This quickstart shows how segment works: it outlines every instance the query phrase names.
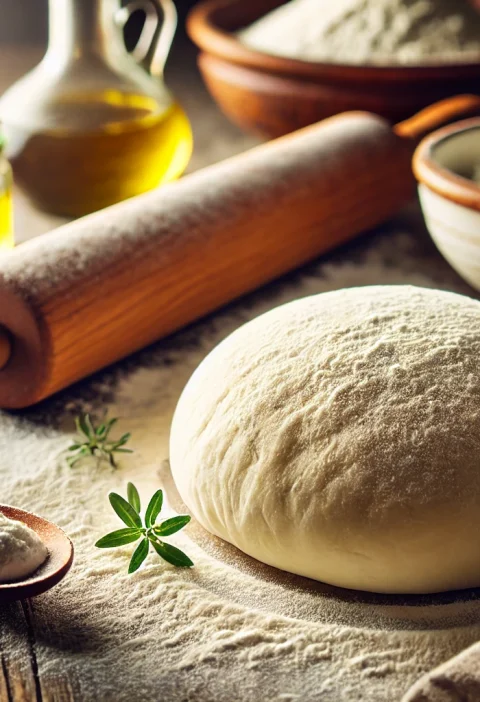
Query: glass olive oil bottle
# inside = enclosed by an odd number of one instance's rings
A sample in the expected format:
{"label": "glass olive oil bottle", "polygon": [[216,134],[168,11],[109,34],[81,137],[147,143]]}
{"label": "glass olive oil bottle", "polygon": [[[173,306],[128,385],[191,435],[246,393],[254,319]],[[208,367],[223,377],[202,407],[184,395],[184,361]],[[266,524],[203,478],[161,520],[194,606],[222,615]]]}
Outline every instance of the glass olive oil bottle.
{"label": "glass olive oil bottle", "polygon": [[[163,69],[175,31],[176,13],[172,0],[152,0],[140,4],[135,0],[122,7],[121,0],[49,0],[49,43],[46,55],[37,67],[8,90],[0,101],[0,117],[3,121],[8,147],[7,155],[12,164],[16,180],[39,207],[52,213],[69,216],[81,216],[149,190],[178,177],[187,166],[192,150],[192,133],[187,117],[164,83]],[[128,53],[124,41],[123,28],[130,15],[140,8],[146,14],[143,30],[134,52]]]}

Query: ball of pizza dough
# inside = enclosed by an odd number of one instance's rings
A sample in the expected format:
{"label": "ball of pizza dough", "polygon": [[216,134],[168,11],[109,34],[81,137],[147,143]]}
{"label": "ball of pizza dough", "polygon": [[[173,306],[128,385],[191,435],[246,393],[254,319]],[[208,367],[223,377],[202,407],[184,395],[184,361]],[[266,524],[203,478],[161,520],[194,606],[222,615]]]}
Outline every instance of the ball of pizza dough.
{"label": "ball of pizza dough", "polygon": [[407,286],[371,286],[322,294],[283,305],[240,327],[209,354],[191,377],[178,403],[171,431],[171,467],[178,490],[193,515],[206,529],[264,563],[337,586],[383,593],[425,593],[480,586],[480,303],[461,295]]}

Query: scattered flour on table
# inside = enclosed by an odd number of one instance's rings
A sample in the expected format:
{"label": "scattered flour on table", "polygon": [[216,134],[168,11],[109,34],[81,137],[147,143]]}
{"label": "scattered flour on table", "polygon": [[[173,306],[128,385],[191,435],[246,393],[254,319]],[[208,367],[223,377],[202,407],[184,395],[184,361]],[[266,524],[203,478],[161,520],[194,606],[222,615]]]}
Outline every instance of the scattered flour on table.
{"label": "scattered flour on table", "polygon": [[480,16],[466,0],[334,0],[291,0],[286,4],[281,6],[238,33],[239,38],[250,47],[267,53],[312,61],[355,64],[374,63],[422,64],[432,62],[452,62],[478,60],[480,53]]}
{"label": "scattered flour on table", "polygon": [[[123,378],[114,382],[108,415],[121,417],[120,429],[131,430],[135,454],[126,458],[118,471],[87,464],[70,470],[61,455],[69,444],[73,412],[81,401],[76,395],[69,400],[58,428],[39,420],[59,404],[55,399],[28,413],[0,413],[0,466],[1,502],[32,510],[54,521],[72,537],[76,554],[72,572],[58,587],[30,604],[39,634],[35,644],[42,679],[68,679],[75,699],[90,702],[99,699],[118,702],[162,699],[166,702],[240,702],[294,700],[332,702],[397,702],[417,678],[480,638],[480,608],[476,600],[410,603],[355,597],[338,591],[328,594],[288,586],[282,574],[266,577],[264,571],[224,557],[222,547],[205,547],[190,526],[171,539],[194,559],[195,569],[178,570],[150,555],[145,567],[133,576],[125,574],[132,547],[99,551],[92,546],[101,535],[120,526],[106,499],[110,489],[125,493],[127,480],[135,481],[144,499],[162,483],[162,464],[167,457],[170,421],[180,392],[192,371],[215,344],[243,322],[285,301],[321,291],[372,283],[406,283],[466,290],[439,258],[429,268],[436,279],[426,276],[427,263],[413,250],[410,236],[391,232],[357,262],[325,263],[309,269],[291,282],[274,285],[142,354],[140,366],[127,368]],[[25,663],[15,606],[0,609],[0,638],[3,656],[18,667]],[[100,398],[112,390],[113,369],[83,386]],[[101,413],[102,403],[84,400],[83,408]],[[167,512],[172,509],[172,496],[167,487]],[[394,263],[392,251],[402,262]]]}

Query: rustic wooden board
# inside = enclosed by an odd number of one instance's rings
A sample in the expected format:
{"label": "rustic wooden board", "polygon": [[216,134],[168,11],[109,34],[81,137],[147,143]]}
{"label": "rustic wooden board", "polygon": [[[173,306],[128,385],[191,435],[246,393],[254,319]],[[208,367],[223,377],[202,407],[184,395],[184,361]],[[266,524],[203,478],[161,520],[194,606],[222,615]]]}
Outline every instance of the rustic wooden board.
{"label": "rustic wooden board", "polygon": [[[32,620],[31,606],[29,601],[26,601],[5,606],[0,608],[0,700],[7,702],[26,702],[43,700],[35,647],[35,635]],[[24,662],[21,668],[18,663],[19,659]]]}

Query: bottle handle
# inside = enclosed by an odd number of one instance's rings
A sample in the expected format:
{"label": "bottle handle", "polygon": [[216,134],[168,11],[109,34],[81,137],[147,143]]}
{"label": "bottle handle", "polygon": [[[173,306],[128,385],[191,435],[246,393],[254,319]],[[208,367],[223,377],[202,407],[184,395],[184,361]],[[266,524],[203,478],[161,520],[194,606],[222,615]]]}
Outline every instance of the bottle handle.
{"label": "bottle handle", "polygon": [[132,53],[136,61],[144,66],[151,75],[160,79],[163,75],[164,67],[174,39],[177,25],[177,14],[175,6],[172,0],[133,0],[116,12],[116,21],[122,28],[134,12],[141,10],[145,13],[145,23],[140,37]]}

